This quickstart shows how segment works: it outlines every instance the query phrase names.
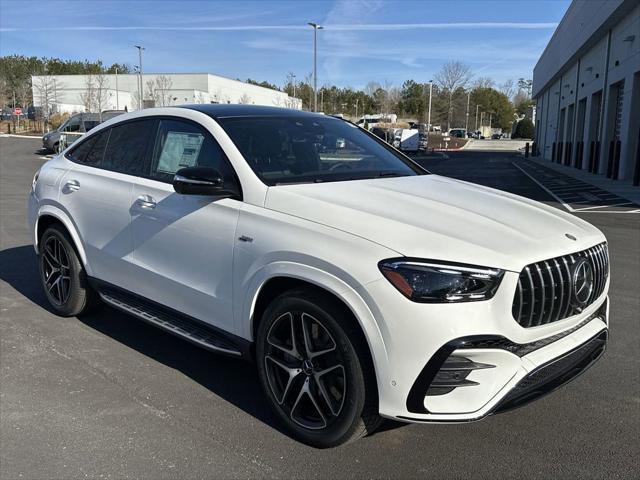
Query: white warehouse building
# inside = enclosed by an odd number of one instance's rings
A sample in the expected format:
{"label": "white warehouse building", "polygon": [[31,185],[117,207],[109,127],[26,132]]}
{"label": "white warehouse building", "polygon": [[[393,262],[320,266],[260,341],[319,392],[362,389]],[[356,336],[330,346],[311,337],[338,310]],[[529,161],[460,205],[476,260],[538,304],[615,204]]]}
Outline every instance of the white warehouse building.
{"label": "white warehouse building", "polygon": [[632,182],[637,186],[640,182],[640,2],[636,0],[574,0],[571,4],[534,69],[533,82],[533,96],[536,102],[536,152],[545,159],[616,179]]}
{"label": "white warehouse building", "polygon": [[[143,98],[145,107],[201,103],[241,103],[302,109],[301,99],[290,97],[287,93],[215,75],[204,73],[151,73],[142,75]],[[116,110],[135,110],[139,108],[140,75],[136,74],[104,74],[102,75],[74,75],[32,76],[34,106],[41,107],[48,103],[50,111],[75,113],[89,110],[93,111]]]}

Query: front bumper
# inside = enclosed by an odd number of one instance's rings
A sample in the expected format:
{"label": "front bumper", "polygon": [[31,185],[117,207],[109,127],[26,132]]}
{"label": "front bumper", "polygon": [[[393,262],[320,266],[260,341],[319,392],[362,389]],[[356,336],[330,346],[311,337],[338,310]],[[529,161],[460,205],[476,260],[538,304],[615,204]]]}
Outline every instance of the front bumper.
{"label": "front bumper", "polygon": [[[590,366],[605,350],[608,332],[608,283],[601,296],[579,314],[564,320],[533,328],[522,328],[511,315],[511,304],[517,276],[507,272],[500,292],[490,301],[455,304],[415,304],[398,299],[387,290],[385,282],[367,285],[368,291],[377,299],[385,299],[378,303],[379,313],[387,320],[382,323],[381,333],[387,346],[385,362],[376,362],[379,390],[380,415],[407,422],[462,422],[475,420],[522,405],[563,385]],[[452,369],[445,361],[453,359],[459,366],[461,359],[473,366],[463,376],[462,386],[447,389],[438,387],[439,372]]]}

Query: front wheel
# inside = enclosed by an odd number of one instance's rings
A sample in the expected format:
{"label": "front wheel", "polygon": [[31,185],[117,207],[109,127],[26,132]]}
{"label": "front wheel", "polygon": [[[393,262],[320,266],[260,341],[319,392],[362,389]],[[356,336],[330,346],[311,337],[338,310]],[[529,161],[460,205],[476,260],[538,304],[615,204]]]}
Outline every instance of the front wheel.
{"label": "front wheel", "polygon": [[351,320],[334,300],[311,290],[296,290],[282,295],[275,299],[264,314],[257,333],[256,346],[258,372],[264,390],[273,409],[296,439],[313,446],[324,448],[335,446],[354,440],[372,432],[381,423],[377,411],[375,379],[370,370],[364,368],[363,348]]}
{"label": "front wheel", "polygon": [[56,224],[46,229],[39,241],[39,265],[40,277],[44,293],[56,314],[63,316],[74,316],[86,313],[100,303],[95,292],[88,283],[86,273],[80,260],[66,231]]}

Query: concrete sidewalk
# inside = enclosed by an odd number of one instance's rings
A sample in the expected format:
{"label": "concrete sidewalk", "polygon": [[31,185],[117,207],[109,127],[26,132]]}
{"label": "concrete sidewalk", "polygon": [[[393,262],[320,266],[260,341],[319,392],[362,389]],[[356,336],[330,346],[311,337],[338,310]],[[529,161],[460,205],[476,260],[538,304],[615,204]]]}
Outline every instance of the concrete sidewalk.
{"label": "concrete sidewalk", "polygon": [[637,204],[640,204],[640,187],[632,185],[632,180],[613,180],[601,174],[593,174],[586,171],[544,160],[539,157],[529,157],[528,160],[558,172],[590,184],[612,193]]}

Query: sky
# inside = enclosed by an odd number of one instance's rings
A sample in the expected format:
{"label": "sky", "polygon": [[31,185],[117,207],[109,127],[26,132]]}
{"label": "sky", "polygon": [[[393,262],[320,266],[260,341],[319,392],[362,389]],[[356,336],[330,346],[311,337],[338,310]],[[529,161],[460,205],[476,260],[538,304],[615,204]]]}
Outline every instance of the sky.
{"label": "sky", "polygon": [[244,80],[248,78],[284,85],[290,71],[300,81],[313,70],[313,31],[306,22],[317,22],[325,28],[318,33],[318,85],[361,88],[371,81],[401,85],[407,78],[426,83],[448,60],[459,60],[469,65],[476,77],[491,77],[499,84],[508,79],[531,78],[534,66],[569,5],[571,0],[465,0],[411,1],[380,0],[266,1],[116,0],[16,1],[0,0],[0,55],[18,54],[80,60],[102,60],[106,66],[116,62],[138,64],[136,45],[144,45],[143,70],[150,73],[206,72]]}

